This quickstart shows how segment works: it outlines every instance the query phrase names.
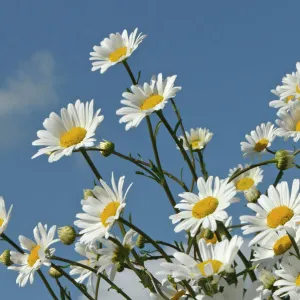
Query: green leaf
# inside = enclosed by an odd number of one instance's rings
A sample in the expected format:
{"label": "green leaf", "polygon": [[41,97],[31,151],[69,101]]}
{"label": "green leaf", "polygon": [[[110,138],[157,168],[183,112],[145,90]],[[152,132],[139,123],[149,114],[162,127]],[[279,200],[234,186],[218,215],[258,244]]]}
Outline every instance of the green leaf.
{"label": "green leaf", "polygon": [[141,75],[141,69],[138,73],[137,82],[138,85]]}
{"label": "green leaf", "polygon": [[181,119],[179,120],[178,121],[175,126],[174,131],[175,135],[182,121]]}
{"label": "green leaf", "polygon": [[162,123],[162,121],[159,121],[156,126],[154,132],[154,136],[156,140],[157,136],[157,135],[159,131],[160,127]]}

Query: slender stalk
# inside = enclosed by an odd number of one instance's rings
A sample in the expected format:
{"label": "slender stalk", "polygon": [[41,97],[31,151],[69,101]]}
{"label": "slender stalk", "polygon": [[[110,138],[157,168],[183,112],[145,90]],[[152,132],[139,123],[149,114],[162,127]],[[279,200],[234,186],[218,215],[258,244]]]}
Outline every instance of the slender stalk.
{"label": "slender stalk", "polygon": [[25,253],[24,250],[20,247],[14,242],[4,233],[3,232],[0,236],[7,242],[12,246],[20,253],[24,254]]}
{"label": "slender stalk", "polygon": [[201,170],[202,173],[205,180],[205,182],[208,178],[208,173],[206,169],[206,165],[205,164],[203,155],[202,150],[198,150],[200,151],[197,151],[199,159]]}
{"label": "slender stalk", "polygon": [[180,252],[182,252],[182,250],[176,246],[166,242],[162,241],[156,241],[157,244],[161,244],[162,245],[167,246],[176,250]]}
{"label": "slender stalk", "polygon": [[97,279],[96,285],[95,296],[95,300],[99,299],[98,298],[100,283],[101,279],[100,275]]}
{"label": "slender stalk", "polygon": [[56,282],[61,292],[62,293],[68,298],[66,299],[73,300],[71,298],[67,293],[61,284],[59,280],[60,279],[56,279]]}
{"label": "slender stalk", "polygon": [[273,185],[274,185],[275,188],[281,179],[284,173],[284,171],[280,170],[277,176]]}
{"label": "slender stalk", "polygon": [[80,149],[81,152],[91,169],[98,180],[102,179],[102,177],[92,161],[86,150],[86,149],[81,148],[83,149]]}
{"label": "slender stalk", "polygon": [[137,81],[136,81],[135,77],[132,72],[131,69],[126,60],[122,62],[128,73],[130,77],[133,84],[133,85],[137,85]]}
{"label": "slender stalk", "polygon": [[277,153],[268,148],[266,148],[266,151],[274,155]]}
{"label": "slender stalk", "polygon": [[300,152],[300,148],[298,151],[297,149],[294,153],[294,156],[298,155]]}
{"label": "slender stalk", "polygon": [[63,262],[67,263],[71,265],[77,266],[90,271],[92,272],[103,279],[104,280],[110,285],[111,285],[113,289],[114,289],[126,299],[131,300],[131,298],[120,288],[107,277],[104,274],[96,272],[98,271],[88,266],[74,261],[56,256],[52,256],[51,259],[54,260]]}
{"label": "slender stalk", "polygon": [[191,250],[192,246],[193,245],[195,240],[196,240],[196,234],[194,237],[190,237],[190,238],[186,252],[186,254],[189,254]]}
{"label": "slender stalk", "polygon": [[196,173],[192,163],[183,146],[179,139],[177,137],[175,133],[164,116],[162,111],[158,111],[156,112],[159,117],[168,131],[171,136],[180,150],[183,157],[187,163],[188,165],[194,180],[197,181],[198,177]]}

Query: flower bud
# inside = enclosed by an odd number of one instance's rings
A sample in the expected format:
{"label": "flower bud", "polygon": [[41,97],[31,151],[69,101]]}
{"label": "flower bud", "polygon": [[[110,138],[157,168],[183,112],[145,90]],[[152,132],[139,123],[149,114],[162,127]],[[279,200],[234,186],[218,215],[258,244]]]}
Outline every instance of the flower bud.
{"label": "flower bud", "polygon": [[124,268],[124,263],[122,262],[118,262],[116,263],[117,271],[118,272],[122,272],[123,271],[125,267]]}
{"label": "flower bud", "polygon": [[95,199],[95,197],[91,189],[84,189],[83,192],[84,201],[85,200],[89,199],[87,198],[90,197],[94,197]]}
{"label": "flower bud", "polygon": [[69,245],[73,244],[76,238],[76,232],[74,228],[70,226],[65,226],[58,229],[58,235],[61,242],[65,245]]}
{"label": "flower bud", "polygon": [[265,289],[271,289],[276,280],[276,277],[270,272],[264,269],[262,269],[260,273],[259,280],[262,282]]}
{"label": "flower bud", "polygon": [[209,228],[205,228],[203,231],[203,237],[208,240],[210,240],[214,238],[214,232],[212,232]]}
{"label": "flower bud", "polygon": [[114,152],[115,147],[114,143],[111,142],[106,140],[102,140],[104,141],[100,142],[99,147],[101,149],[100,152],[104,157],[108,157],[110,155]]}
{"label": "flower bud", "polygon": [[59,271],[52,267],[51,267],[48,272],[50,276],[56,279],[60,278],[62,275]]}
{"label": "flower bud", "polygon": [[259,198],[261,194],[261,192],[254,186],[249,189],[245,191],[244,192],[245,197],[249,203],[256,203]]}
{"label": "flower bud", "polygon": [[10,250],[6,250],[1,254],[0,258],[0,262],[4,264],[6,266],[10,266],[14,263],[10,260]]}
{"label": "flower bud", "polygon": [[141,249],[143,249],[145,245],[145,239],[142,235],[138,235],[136,242],[137,247]]}
{"label": "flower bud", "polygon": [[285,170],[293,167],[294,157],[293,153],[291,151],[285,150],[280,150],[275,153],[275,158],[277,161],[276,165],[279,170]]}

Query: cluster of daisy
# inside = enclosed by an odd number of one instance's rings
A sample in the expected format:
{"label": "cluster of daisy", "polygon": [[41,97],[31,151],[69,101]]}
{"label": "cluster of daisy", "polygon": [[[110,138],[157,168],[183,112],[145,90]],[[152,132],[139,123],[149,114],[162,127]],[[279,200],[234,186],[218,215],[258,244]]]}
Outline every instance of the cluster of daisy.
{"label": "cluster of daisy", "polygon": [[[155,159],[149,162],[116,152],[114,142],[103,140],[96,145],[95,131],[104,119],[100,109],[94,111],[94,100],[84,103],[79,100],[61,109],[60,115],[52,112],[43,124],[44,129],[37,132],[38,139],[33,142],[33,146],[42,146],[34,156],[47,155],[50,163],[77,152],[82,154],[97,179],[95,188],[85,190],[81,202],[82,212],[76,215],[75,227],[65,226],[58,229],[56,238],[56,226],[48,227],[39,223],[33,230],[34,241],[19,235],[20,247],[4,233],[10,218],[11,210],[6,211],[4,199],[0,197],[0,235],[13,249],[4,251],[0,257],[0,261],[10,269],[18,272],[17,283],[23,287],[28,282],[33,283],[36,271],[43,280],[53,299],[58,299],[56,293],[42,273],[42,266],[49,268],[49,275],[56,279],[62,299],[71,299],[67,290],[62,287],[58,278],[63,277],[75,286],[87,299],[103,299],[99,293],[100,278],[104,280],[125,299],[133,299],[114,283],[115,277],[126,269],[134,272],[148,292],[151,299],[246,300],[289,299],[300,299],[300,179],[294,179],[290,188],[286,181],[281,181],[285,171],[291,168],[299,168],[294,159],[300,150],[271,150],[276,137],[292,138],[295,143],[300,139],[300,63],[297,63],[297,72],[285,76],[279,86],[272,92],[280,98],[269,105],[278,109],[277,129],[271,122],[263,123],[248,134],[240,146],[244,157],[251,159],[251,164],[240,165],[229,170],[228,177],[209,176],[205,163],[204,152],[213,136],[209,129],[197,127],[186,132],[174,99],[182,87],[175,86],[176,75],[165,77],[160,73],[151,77],[150,81],[139,84],[127,61],[146,36],[135,29],[131,34],[127,32],[112,34],[92,49],[92,71],[100,70],[102,74],[114,65],[123,64],[132,80],[132,86],[122,94],[121,107],[116,113],[127,130],[136,127],[146,118]],[[123,216],[130,184],[124,191],[124,175],[116,181],[112,172],[110,185],[102,177],[89,154],[90,150],[105,157],[113,155],[135,164],[162,187],[175,212],[169,217],[176,233],[184,232],[187,238],[186,242],[157,242]],[[163,169],[157,148],[158,125],[154,133],[151,120],[157,116],[170,134],[191,173],[192,181],[190,187],[185,182],[191,178],[179,178]],[[56,256],[52,245],[59,242],[65,245],[75,244],[75,251],[83,259],[76,261]],[[246,202],[252,214],[240,216],[240,224],[232,225],[233,217],[228,215],[228,208],[241,200]],[[264,193],[258,187],[263,180],[263,168],[267,165],[275,165],[278,171],[276,179]],[[174,130],[162,112],[168,102],[172,104],[178,120]],[[180,185],[182,192],[178,194],[180,201],[176,201],[170,187],[171,180]],[[148,268],[149,262],[158,259],[160,266],[156,273],[151,273]],[[238,235],[241,227],[243,235],[251,235],[250,242]],[[117,224],[120,229],[122,239],[113,231]],[[262,155],[270,155],[270,159],[262,161]],[[180,126],[183,135],[176,135]],[[70,265],[69,272],[62,264]]]}

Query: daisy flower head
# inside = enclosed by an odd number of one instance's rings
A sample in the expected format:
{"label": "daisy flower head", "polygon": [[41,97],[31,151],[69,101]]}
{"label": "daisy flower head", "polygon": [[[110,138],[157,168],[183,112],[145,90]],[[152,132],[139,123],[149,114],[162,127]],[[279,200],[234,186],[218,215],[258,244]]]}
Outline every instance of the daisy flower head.
{"label": "daisy flower head", "polygon": [[121,95],[124,99],[120,102],[126,106],[121,108],[115,113],[122,116],[119,121],[121,123],[127,123],[124,129],[128,130],[134,127],[137,127],[144,118],[154,112],[163,109],[167,103],[167,100],[176,96],[177,92],[181,90],[181,87],[175,87],[174,84],[177,76],[175,75],[168,77],[165,80],[160,72],[157,77],[155,76],[152,77],[150,83],[144,83],[144,86],[138,85],[131,85],[131,92],[125,92]]}
{"label": "daisy flower head", "polygon": [[6,209],[5,202],[3,197],[0,197],[0,234],[1,234],[6,230],[8,223],[10,219],[11,213],[13,206],[14,205],[11,205],[7,213]]}
{"label": "daisy flower head", "polygon": [[131,229],[125,234],[122,244],[123,246],[122,248],[115,243],[109,240],[102,239],[101,242],[105,247],[98,250],[97,252],[100,256],[99,261],[99,272],[103,272],[105,270],[110,273],[110,280],[114,280],[117,270],[119,265],[122,265],[125,261],[130,252],[135,246],[135,242],[133,241],[133,237],[136,236],[136,232]]}
{"label": "daisy flower head", "polygon": [[91,54],[90,60],[94,61],[92,64],[92,71],[96,71],[100,69],[100,73],[103,74],[107,69],[116,64],[122,62],[132,55],[133,52],[138,48],[139,44],[143,41],[146,36],[141,33],[137,35],[138,29],[137,27],[129,36],[127,30],[124,30],[121,35],[119,32],[113,34],[113,33],[109,35],[109,38],[105,38],[100,44],[100,46],[94,46],[93,48],[94,52],[89,53]]}
{"label": "daisy flower head", "polygon": [[279,127],[276,131],[276,135],[282,137],[286,140],[289,138],[293,138],[294,142],[298,142],[300,138],[300,101],[297,101],[291,105],[289,111],[283,110],[279,110],[277,114],[277,115],[280,119],[276,119],[276,123]]}
{"label": "daisy flower head", "polygon": [[293,100],[297,99],[293,96],[289,96],[284,98],[280,98],[280,86],[278,86],[277,85],[276,90],[272,90],[270,91],[280,99],[274,100],[272,100],[269,104],[270,107],[278,108],[281,110],[288,110],[290,107],[295,101]]}
{"label": "daisy flower head", "polygon": [[[160,289],[165,296],[169,299],[179,300],[182,299],[186,299],[186,292],[184,287],[180,284],[179,283],[175,284],[170,283],[168,280],[164,280],[162,286],[161,284]],[[152,299],[158,300],[162,300],[164,299],[158,292],[156,293],[150,293],[151,300]]]}
{"label": "daisy flower head", "polygon": [[263,239],[267,239],[272,232],[284,229],[294,228],[296,223],[300,221],[300,208],[299,179],[295,179],[293,182],[291,192],[289,190],[288,184],[284,181],[280,183],[275,187],[272,184],[268,189],[268,196],[262,194],[256,203],[248,203],[248,207],[254,211],[257,215],[247,216],[241,216],[240,219],[242,223],[246,223],[248,224],[242,227],[243,234],[249,234],[258,233],[249,243],[250,246],[263,240]]}
{"label": "daisy flower head", "polygon": [[[193,129],[193,127],[190,131],[190,133],[186,131],[185,134],[186,134],[187,140],[191,147],[193,151],[195,151],[203,149],[210,140],[212,139],[213,135],[208,129],[204,128],[199,128]],[[189,149],[189,145],[187,144],[184,136],[180,136],[177,138],[182,141],[184,149],[187,150]]]}
{"label": "daisy flower head", "polygon": [[9,267],[8,269],[14,270],[19,272],[19,274],[16,281],[19,286],[24,287],[28,281],[32,284],[34,280],[34,275],[35,271],[39,270],[42,265],[50,266],[50,262],[49,258],[54,254],[55,250],[54,248],[49,248],[51,245],[59,240],[54,238],[56,226],[52,226],[47,233],[47,225],[43,226],[40,222],[33,230],[34,237],[34,241],[22,236],[19,237],[19,241],[21,246],[24,250],[30,252],[18,253],[20,252],[11,251],[11,260],[15,265]]}
{"label": "daisy flower head", "polygon": [[181,203],[177,204],[175,207],[183,211],[169,217],[172,221],[173,224],[180,222],[174,229],[175,232],[179,232],[183,230],[190,230],[191,236],[195,236],[197,234],[200,227],[207,228],[214,232],[217,228],[217,221],[224,221],[229,217],[225,210],[231,203],[235,201],[234,198],[236,191],[235,187],[233,183],[228,183],[227,180],[221,180],[217,177],[213,178],[211,175],[206,181],[201,176],[197,181],[197,186],[199,191],[198,195],[190,192],[186,192],[178,195],[182,198]]}
{"label": "daisy flower head", "polygon": [[[99,256],[97,252],[96,246],[92,244],[90,245],[86,245],[79,242],[78,241],[75,245],[75,251],[85,258],[84,260],[80,260],[79,263],[88,266],[92,268],[97,268],[98,264],[98,258]],[[92,286],[92,277],[94,273],[84,268],[76,266],[71,266],[71,268],[70,275],[75,276],[79,275],[78,276],[75,280],[79,283],[83,283],[87,278],[88,280],[88,286]]]}
{"label": "daisy flower head", "polygon": [[250,135],[246,135],[247,142],[241,142],[241,149],[244,154],[242,155],[245,157],[249,156],[249,157],[253,158],[254,156],[263,154],[266,152],[266,148],[271,146],[271,144],[275,137],[275,129],[273,124],[269,122],[267,124],[263,123],[259,126],[256,127],[256,130],[251,131]]}
{"label": "daisy flower head", "polygon": [[[261,168],[257,167],[249,170],[243,173],[232,180],[236,188],[237,192],[245,192],[255,187],[261,182],[262,182],[263,176],[263,171]],[[229,174],[229,178],[234,175],[238,171],[248,167],[250,165],[245,165],[245,167],[243,167],[240,163],[237,168],[230,169]]]}
{"label": "daisy flower head", "polygon": [[100,179],[101,187],[97,186],[92,190],[93,196],[89,196],[86,200],[82,200],[81,202],[84,213],[76,214],[77,219],[74,223],[77,227],[82,228],[80,242],[86,244],[92,243],[99,240],[104,237],[107,238],[110,236],[110,230],[114,224],[114,222],[118,219],[126,204],[125,202],[126,196],[131,186],[129,186],[123,195],[123,188],[125,176],[120,177],[117,187],[113,173],[112,174],[111,180],[112,190],[104,181]]}
{"label": "daisy flower head", "polygon": [[39,139],[31,143],[35,146],[46,146],[43,148],[39,149],[37,153],[31,158],[37,157],[43,154],[49,154],[49,162],[53,162],[58,160],[63,156],[70,156],[74,150],[84,147],[89,147],[93,146],[96,140],[94,137],[97,126],[103,121],[104,117],[100,115],[101,108],[94,115],[93,107],[94,101],[83,103],[78,99],[73,106],[73,104],[69,104],[67,108],[62,108],[60,116],[53,112],[49,116],[43,123],[45,130],[40,130],[36,133]]}

